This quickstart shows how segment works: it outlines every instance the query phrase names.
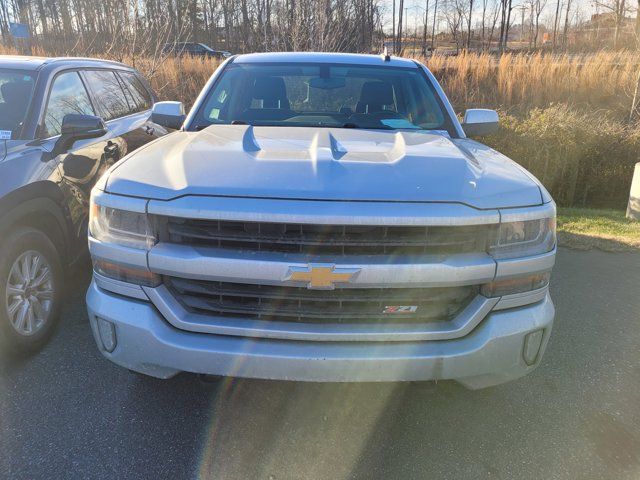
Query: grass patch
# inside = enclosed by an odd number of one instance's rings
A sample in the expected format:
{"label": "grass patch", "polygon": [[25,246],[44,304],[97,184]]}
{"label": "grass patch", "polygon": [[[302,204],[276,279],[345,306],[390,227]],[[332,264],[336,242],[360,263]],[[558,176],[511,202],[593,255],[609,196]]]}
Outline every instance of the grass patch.
{"label": "grass patch", "polygon": [[575,208],[558,208],[558,236],[560,245],[572,248],[585,249],[596,248],[607,251],[640,251],[640,221],[633,221],[626,218],[622,210]]}
{"label": "grass patch", "polygon": [[480,140],[522,165],[540,180],[560,206],[622,209],[626,207],[635,165],[640,159],[640,124],[632,125],[612,118],[608,111],[585,112],[578,108],[567,105],[554,105],[541,109],[532,109],[522,117],[506,114],[502,115],[501,128],[497,133]]}

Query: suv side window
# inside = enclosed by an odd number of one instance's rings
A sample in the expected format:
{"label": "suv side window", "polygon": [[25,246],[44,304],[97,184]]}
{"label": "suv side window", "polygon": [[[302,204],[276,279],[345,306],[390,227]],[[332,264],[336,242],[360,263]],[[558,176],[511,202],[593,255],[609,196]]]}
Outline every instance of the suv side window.
{"label": "suv side window", "polygon": [[77,72],[73,71],[60,74],[55,79],[49,97],[45,113],[42,136],[46,138],[58,135],[61,133],[62,122],[65,115],[70,114],[76,114],[95,115],[91,102],[84,85],[80,77]]}
{"label": "suv side window", "polygon": [[129,100],[131,104],[130,113],[142,112],[151,108],[153,102],[150,94],[135,74],[131,72],[118,72],[129,95]]}
{"label": "suv side window", "polygon": [[87,70],[85,75],[89,84],[95,95],[96,102],[104,121],[107,121],[125,116],[130,113],[129,105],[119,80],[114,72],[110,70]]}

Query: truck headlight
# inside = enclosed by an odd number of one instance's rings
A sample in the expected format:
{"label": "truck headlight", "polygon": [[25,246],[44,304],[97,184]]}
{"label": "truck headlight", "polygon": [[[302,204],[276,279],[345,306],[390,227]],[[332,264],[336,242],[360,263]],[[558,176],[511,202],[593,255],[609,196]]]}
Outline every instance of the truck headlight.
{"label": "truck headlight", "polygon": [[535,255],[545,253],[551,251],[555,247],[556,241],[556,219],[554,217],[523,221],[501,223],[498,230],[497,238],[490,250],[491,255],[497,259],[515,258]]}
{"label": "truck headlight", "polygon": [[89,234],[95,239],[105,243],[111,243],[133,248],[144,249],[149,250],[156,242],[156,238],[147,214],[134,212],[104,206],[94,203],[93,198],[90,209],[89,224]]}

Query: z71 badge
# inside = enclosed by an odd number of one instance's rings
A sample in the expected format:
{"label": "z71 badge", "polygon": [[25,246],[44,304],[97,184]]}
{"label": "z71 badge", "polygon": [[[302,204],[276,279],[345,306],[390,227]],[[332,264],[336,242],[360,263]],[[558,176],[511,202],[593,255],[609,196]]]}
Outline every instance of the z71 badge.
{"label": "z71 badge", "polygon": [[405,314],[416,313],[418,308],[417,306],[386,306],[383,311],[384,314]]}

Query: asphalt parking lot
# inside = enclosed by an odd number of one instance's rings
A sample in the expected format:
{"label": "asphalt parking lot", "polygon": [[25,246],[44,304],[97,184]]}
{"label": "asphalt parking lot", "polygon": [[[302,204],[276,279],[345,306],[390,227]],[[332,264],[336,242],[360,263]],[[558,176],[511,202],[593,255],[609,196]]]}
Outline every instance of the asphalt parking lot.
{"label": "asphalt parking lot", "polygon": [[433,478],[550,479],[636,479],[640,477],[640,255],[560,250],[551,288],[557,309],[555,328],[543,363],[531,376],[484,391],[468,391],[454,383],[340,384],[313,384],[229,379],[212,385],[188,374],[167,381],[139,378],[103,359],[95,347],[86,318],[83,298],[90,276],[81,268],[74,273],[61,327],[50,345],[39,355],[26,361],[9,363],[4,359],[0,371],[0,478],[48,479],[77,478],[159,479],[413,479]]}

